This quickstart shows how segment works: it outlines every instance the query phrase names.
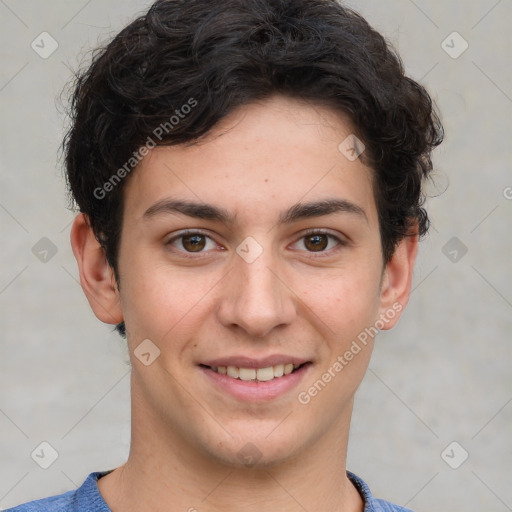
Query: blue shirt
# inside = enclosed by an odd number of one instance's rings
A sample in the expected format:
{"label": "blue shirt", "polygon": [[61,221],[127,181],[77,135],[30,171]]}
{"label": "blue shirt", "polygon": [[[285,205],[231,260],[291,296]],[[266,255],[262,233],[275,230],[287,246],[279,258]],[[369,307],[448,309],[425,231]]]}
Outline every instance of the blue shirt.
{"label": "blue shirt", "polygon": [[[69,491],[60,495],[34,501],[9,509],[3,512],[112,512],[99,492],[97,483],[99,478],[109,473],[109,471],[105,472],[96,472],[89,475],[81,487],[74,491]],[[369,488],[365,482],[351,472],[347,471],[347,475],[356,488],[359,492],[365,505],[364,512],[413,512],[408,509],[395,505],[383,500],[374,498],[371,493]]]}

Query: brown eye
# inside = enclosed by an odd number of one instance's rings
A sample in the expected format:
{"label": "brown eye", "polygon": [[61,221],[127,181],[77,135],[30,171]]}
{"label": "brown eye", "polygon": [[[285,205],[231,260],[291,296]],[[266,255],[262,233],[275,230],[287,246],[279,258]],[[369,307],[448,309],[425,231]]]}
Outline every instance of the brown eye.
{"label": "brown eye", "polygon": [[331,255],[338,250],[347,244],[343,239],[325,230],[312,230],[305,233],[293,244],[296,250],[304,251],[311,254],[315,253],[318,257]]}
{"label": "brown eye", "polygon": [[328,245],[328,235],[324,234],[312,234],[314,235],[309,235],[304,238],[304,244],[307,249],[314,252],[319,251],[323,251]]}
{"label": "brown eye", "polygon": [[181,233],[167,241],[166,244],[174,254],[184,257],[196,257],[190,255],[195,254],[199,257],[208,253],[212,250],[221,249],[212,238],[208,235],[199,231],[187,231]]}
{"label": "brown eye", "polygon": [[206,244],[206,237],[202,235],[196,234],[191,235],[181,236],[182,241],[182,245],[184,249],[190,252],[199,252],[203,250]]}

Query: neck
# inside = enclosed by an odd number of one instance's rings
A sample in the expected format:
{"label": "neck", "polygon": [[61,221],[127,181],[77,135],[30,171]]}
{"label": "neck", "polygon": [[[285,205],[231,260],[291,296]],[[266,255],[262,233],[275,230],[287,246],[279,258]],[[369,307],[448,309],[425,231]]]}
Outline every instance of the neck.
{"label": "neck", "polygon": [[237,467],[218,460],[179,437],[148,411],[142,411],[132,388],[132,434],[130,454],[127,462],[108,475],[99,480],[98,485],[100,492],[113,512],[120,510],[127,512],[146,510],[157,512],[168,512],[178,510],[193,512],[219,512],[233,509],[237,504],[243,505],[244,512],[302,511],[362,512],[364,507],[360,496],[346,475],[346,455],[349,425],[349,420],[303,449],[298,456],[262,466],[246,467]]}

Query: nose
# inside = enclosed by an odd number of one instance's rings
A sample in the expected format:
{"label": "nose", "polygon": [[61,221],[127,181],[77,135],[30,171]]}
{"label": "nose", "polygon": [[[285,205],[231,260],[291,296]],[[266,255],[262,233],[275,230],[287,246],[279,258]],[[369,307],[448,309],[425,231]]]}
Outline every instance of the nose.
{"label": "nose", "polygon": [[286,283],[286,279],[270,249],[265,251],[251,263],[245,260],[237,254],[234,255],[233,266],[226,276],[218,312],[219,321],[226,327],[231,328],[237,327],[241,329],[252,338],[262,338],[278,327],[283,327],[291,324],[296,315],[296,300],[293,292]]}

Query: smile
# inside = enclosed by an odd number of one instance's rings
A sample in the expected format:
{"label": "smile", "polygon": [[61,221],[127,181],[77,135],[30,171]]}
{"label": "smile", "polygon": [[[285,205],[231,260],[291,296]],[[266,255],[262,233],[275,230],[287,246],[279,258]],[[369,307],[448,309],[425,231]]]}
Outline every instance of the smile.
{"label": "smile", "polygon": [[228,366],[208,367],[213,371],[219,374],[243,381],[256,381],[265,382],[288,375],[304,365],[299,365],[291,363],[286,364],[279,364],[262,368],[248,368],[232,366]]}
{"label": "smile", "polygon": [[311,361],[291,357],[275,356],[259,360],[245,358],[241,357],[212,361],[198,365],[198,367],[213,386],[217,390],[224,394],[230,395],[239,401],[264,402],[275,399],[282,395],[286,395],[298,386],[313,366]]}

